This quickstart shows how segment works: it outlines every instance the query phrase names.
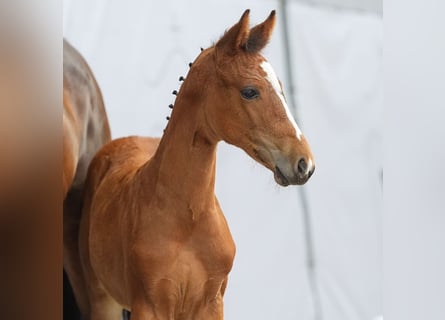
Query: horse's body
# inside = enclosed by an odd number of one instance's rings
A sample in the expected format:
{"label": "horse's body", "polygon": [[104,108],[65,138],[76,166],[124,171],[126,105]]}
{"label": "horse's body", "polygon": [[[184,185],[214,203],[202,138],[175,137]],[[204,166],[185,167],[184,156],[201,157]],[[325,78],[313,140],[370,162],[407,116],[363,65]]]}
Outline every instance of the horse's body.
{"label": "horse's body", "polygon": [[84,292],[78,249],[78,234],[82,203],[82,195],[88,167],[91,160],[100,147],[111,140],[110,131],[101,93],[93,74],[83,57],[64,39],[63,49],[63,168],[64,226],[64,266],[75,292]]}
{"label": "horse's body", "polygon": [[85,181],[89,163],[102,145],[111,140],[111,136],[101,92],[92,72],[86,62],[77,50],[64,39],[63,50],[63,144],[64,148],[63,161],[63,193],[65,196],[70,188],[81,188]]}
{"label": "horse's body", "polygon": [[132,311],[132,319],[195,320],[223,319],[223,297],[235,252],[235,246],[225,219],[214,193],[215,179],[216,150],[218,141],[224,140],[243,149],[253,158],[274,172],[276,181],[282,185],[306,183],[313,171],[314,165],[309,146],[287,110],[278,79],[259,52],[267,43],[275,22],[275,11],[263,23],[249,30],[247,10],[240,20],[214,46],[203,51],[194,63],[178,95],[169,124],[162,139],[131,137],[114,140],[103,147],[94,158],[89,169],[80,233],[80,248],[85,280],[89,305],[83,312],[91,320],[119,319],[122,307]]}

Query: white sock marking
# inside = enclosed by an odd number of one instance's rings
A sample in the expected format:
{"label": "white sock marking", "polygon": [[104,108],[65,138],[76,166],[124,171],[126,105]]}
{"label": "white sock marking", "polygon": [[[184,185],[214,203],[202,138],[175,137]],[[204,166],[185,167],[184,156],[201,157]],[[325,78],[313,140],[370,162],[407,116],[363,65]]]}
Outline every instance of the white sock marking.
{"label": "white sock marking", "polygon": [[262,68],[266,73],[266,78],[270,83],[275,90],[277,94],[281,101],[287,115],[290,121],[294,127],[296,131],[297,138],[301,141],[301,137],[302,133],[300,129],[295,121],[291,112],[286,102],[278,79],[272,67],[267,61],[263,61],[260,66],[262,67]]}

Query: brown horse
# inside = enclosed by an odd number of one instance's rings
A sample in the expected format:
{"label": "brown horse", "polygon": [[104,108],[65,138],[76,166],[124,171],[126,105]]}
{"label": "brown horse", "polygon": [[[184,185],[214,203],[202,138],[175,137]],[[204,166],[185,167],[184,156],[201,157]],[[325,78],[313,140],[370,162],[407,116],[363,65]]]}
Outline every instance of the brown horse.
{"label": "brown horse", "polygon": [[[63,46],[63,177],[64,215],[64,266],[77,297],[83,297],[76,292],[84,292],[78,248],[78,236],[82,203],[82,195],[88,167],[92,158],[103,145],[111,140],[110,131],[101,92],[91,70],[79,52],[64,39]],[[79,304],[87,303],[80,300]]]}
{"label": "brown horse", "polygon": [[137,137],[117,139],[103,147],[93,160],[89,169],[86,193],[80,233],[80,248],[89,305],[83,312],[90,320],[120,319],[122,307],[131,311],[132,319],[166,319],[196,320],[223,319],[223,297],[235,254],[235,246],[225,219],[214,193],[217,143],[222,140],[241,148],[255,160],[273,172],[276,182],[281,185],[304,184],[314,171],[314,162],[309,146],[288,110],[279,81],[271,67],[260,53],[270,38],[275,22],[275,11],[262,23],[250,29],[248,9],[238,23],[228,30],[215,45],[203,51],[194,62],[178,94],[171,118],[162,139]]}

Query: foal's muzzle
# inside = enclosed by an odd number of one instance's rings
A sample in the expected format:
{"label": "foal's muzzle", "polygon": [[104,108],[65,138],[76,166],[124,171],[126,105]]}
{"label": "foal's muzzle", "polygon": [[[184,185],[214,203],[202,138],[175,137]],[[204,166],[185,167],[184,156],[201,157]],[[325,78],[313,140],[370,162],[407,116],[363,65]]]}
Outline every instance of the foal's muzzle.
{"label": "foal's muzzle", "polygon": [[277,163],[274,169],[274,176],[275,180],[278,184],[282,186],[295,185],[302,185],[307,182],[314,172],[315,168],[312,159],[301,158],[293,165],[284,159],[278,159]]}

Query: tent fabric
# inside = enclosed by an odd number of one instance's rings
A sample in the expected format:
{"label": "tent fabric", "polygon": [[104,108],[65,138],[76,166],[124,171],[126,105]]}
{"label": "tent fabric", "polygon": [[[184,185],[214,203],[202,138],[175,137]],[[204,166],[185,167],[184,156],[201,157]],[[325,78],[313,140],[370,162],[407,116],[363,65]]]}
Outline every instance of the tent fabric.
{"label": "tent fabric", "polygon": [[[305,187],[312,221],[312,236],[314,241],[317,284],[320,294],[323,320],[373,320],[381,314],[381,200],[382,162],[381,158],[382,60],[382,21],[380,16],[352,11],[333,10],[292,2],[288,9],[292,56],[295,62],[296,98],[300,124],[313,149],[317,165],[315,174]],[[130,2],[64,0],[64,35],[85,57],[95,74],[103,93],[114,138],[136,134],[141,135],[160,136],[166,124],[165,118],[169,113],[168,105],[174,101],[171,91],[180,85],[178,78],[186,75],[189,63],[199,54],[199,48],[212,45],[228,27],[237,21],[246,8],[251,8],[251,24],[261,22],[271,10],[279,7],[277,1],[247,1],[242,3],[232,0],[223,2],[191,0],[186,2],[173,1],[151,2],[139,0]],[[237,148],[221,143],[218,151],[216,192],[237,245],[237,253],[225,297],[225,319],[282,319],[314,319],[314,306],[309,285],[302,209],[297,187],[282,188],[276,185],[271,172],[262,167]],[[273,38],[264,53],[281,79],[285,79],[280,11],[277,11],[278,22]]]}
{"label": "tent fabric", "polygon": [[303,3],[307,5],[315,5],[328,6],[332,8],[359,10],[361,11],[368,12],[376,13],[381,15],[383,11],[383,0],[290,0],[293,1],[297,1]]}
{"label": "tent fabric", "polygon": [[381,270],[382,172],[381,128],[382,96],[382,36],[381,21],[377,16],[318,10],[292,5],[289,15],[294,17],[291,28],[296,34],[293,46],[295,52],[299,114],[302,121],[303,130],[309,136],[317,162],[317,176],[307,187],[313,222],[313,231],[323,312],[328,315],[338,314],[338,319],[367,319],[378,314],[376,310],[381,310],[380,296],[381,292]]}

